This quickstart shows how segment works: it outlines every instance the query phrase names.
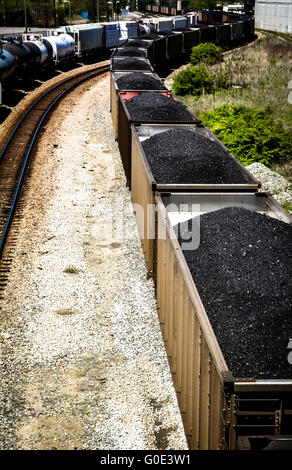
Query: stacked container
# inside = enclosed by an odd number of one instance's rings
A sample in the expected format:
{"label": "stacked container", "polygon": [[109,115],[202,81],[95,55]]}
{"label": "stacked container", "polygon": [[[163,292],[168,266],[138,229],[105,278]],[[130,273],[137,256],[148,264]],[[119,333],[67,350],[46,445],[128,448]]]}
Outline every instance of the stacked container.
{"label": "stacked container", "polygon": [[104,30],[104,42],[105,48],[109,48],[116,47],[119,45],[120,31],[119,27],[119,23],[105,23],[103,24]]}
{"label": "stacked container", "polygon": [[138,36],[138,32],[137,23],[135,22],[126,22],[122,21],[121,23],[120,21],[121,36],[126,39],[136,38]]}
{"label": "stacked container", "polygon": [[186,28],[188,22],[186,17],[182,16],[175,16],[173,19],[173,29],[176,30],[181,30]]}

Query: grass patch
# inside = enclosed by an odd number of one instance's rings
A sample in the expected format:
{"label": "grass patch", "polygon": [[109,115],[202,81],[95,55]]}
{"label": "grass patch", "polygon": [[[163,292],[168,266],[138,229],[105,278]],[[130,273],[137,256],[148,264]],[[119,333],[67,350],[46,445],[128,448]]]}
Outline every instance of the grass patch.
{"label": "grass patch", "polygon": [[[289,181],[291,181],[292,183],[292,162],[290,162],[280,165],[278,165],[276,164],[272,166],[272,170],[275,171],[280,174]],[[290,185],[288,190],[292,190],[292,185]]]}
{"label": "grass patch", "polygon": [[72,315],[76,313],[73,309],[74,308],[69,308],[65,309],[62,309],[57,311],[56,314],[60,316],[65,316]]}
{"label": "grass patch", "polygon": [[292,131],[292,105],[288,104],[288,84],[292,77],[291,44],[271,34],[259,39],[248,47],[231,51],[224,55],[224,62],[208,67],[208,73],[212,75],[218,73],[227,74],[229,89],[216,89],[209,93],[205,93],[200,96],[185,95],[182,100],[198,115],[208,112],[225,104],[233,106],[246,106],[250,105],[262,111],[268,106],[273,120],[282,122],[285,129]]}
{"label": "grass patch", "polygon": [[78,274],[79,272],[78,268],[74,267],[73,265],[69,265],[63,272],[69,274]]}
{"label": "grass patch", "polygon": [[292,211],[292,203],[290,202],[284,202],[286,203],[282,204],[282,206],[287,212],[291,213]]}

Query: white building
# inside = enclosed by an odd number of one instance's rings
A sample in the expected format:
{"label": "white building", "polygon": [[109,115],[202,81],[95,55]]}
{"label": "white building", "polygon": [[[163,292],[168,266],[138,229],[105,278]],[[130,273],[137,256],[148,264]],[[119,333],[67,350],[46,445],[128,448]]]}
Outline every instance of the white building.
{"label": "white building", "polygon": [[255,5],[255,27],[261,29],[292,34],[292,0],[281,0],[277,1],[273,0],[256,0]]}

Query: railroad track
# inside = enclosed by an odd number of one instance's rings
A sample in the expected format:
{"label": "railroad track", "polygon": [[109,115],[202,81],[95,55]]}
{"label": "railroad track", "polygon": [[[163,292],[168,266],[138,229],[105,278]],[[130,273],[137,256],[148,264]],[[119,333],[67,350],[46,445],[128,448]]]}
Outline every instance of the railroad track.
{"label": "railroad track", "polygon": [[53,109],[66,94],[82,83],[105,72],[109,71],[109,65],[104,65],[74,75],[60,82],[42,94],[28,109],[17,124],[6,143],[0,155],[0,263],[0,292],[4,287],[7,280],[7,275],[8,267],[11,261],[11,254],[7,253],[3,254],[9,231],[17,209],[27,173],[33,150],[40,132],[48,116]]}

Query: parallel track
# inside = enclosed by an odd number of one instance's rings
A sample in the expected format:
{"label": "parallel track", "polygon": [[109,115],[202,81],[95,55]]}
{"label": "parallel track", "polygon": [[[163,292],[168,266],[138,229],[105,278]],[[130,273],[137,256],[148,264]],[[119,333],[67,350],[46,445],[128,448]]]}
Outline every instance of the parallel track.
{"label": "parallel track", "polygon": [[[56,105],[64,96],[67,93],[83,82],[103,73],[109,71],[109,65],[105,65],[76,74],[60,82],[41,95],[29,108],[16,126],[5,145],[0,155],[0,260],[2,257],[5,245],[24,183],[26,174],[30,161],[33,149],[39,134],[49,114]],[[8,258],[7,260],[1,260],[5,263],[9,262]]]}

